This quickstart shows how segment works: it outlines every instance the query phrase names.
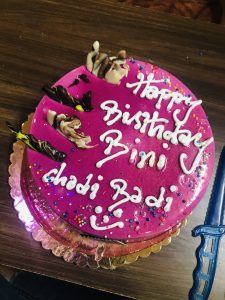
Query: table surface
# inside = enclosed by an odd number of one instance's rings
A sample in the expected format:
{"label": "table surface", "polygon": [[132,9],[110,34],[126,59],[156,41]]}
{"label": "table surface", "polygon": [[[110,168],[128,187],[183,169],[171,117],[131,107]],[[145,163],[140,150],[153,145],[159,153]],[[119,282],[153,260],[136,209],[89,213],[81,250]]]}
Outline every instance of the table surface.
{"label": "table surface", "polygon": [[[189,219],[188,224],[181,232],[180,236],[174,239],[172,244],[162,249],[160,253],[154,254],[131,265],[125,266],[114,271],[81,269],[58,258],[42,248],[40,244],[34,241],[18,219],[9,194],[8,175],[9,155],[12,150],[13,139],[5,125],[6,120],[18,127],[34,109],[43,95],[41,88],[44,84],[53,83],[64,74],[83,63],[93,41],[99,39],[106,52],[116,52],[120,49],[126,49],[132,56],[146,61],[150,61],[171,72],[180,79],[200,98],[204,100],[204,108],[208,116],[215,136],[217,159],[224,143],[225,117],[225,27],[163,14],[152,14],[144,9],[125,5],[116,1],[48,0],[1,0],[0,5],[0,116],[0,155],[0,264],[9,266],[116,293],[139,299],[185,299],[192,284],[192,272],[196,263],[194,253],[200,239],[191,237],[191,228],[203,223],[211,188],[211,185],[203,200]],[[222,240],[216,277],[210,299],[224,299],[225,287],[225,242]]]}

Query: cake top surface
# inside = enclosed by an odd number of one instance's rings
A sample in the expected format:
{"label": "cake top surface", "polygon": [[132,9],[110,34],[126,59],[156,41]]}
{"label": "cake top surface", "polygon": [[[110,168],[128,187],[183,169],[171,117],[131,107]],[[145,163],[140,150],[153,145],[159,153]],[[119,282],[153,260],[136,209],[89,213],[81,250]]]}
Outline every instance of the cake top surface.
{"label": "cake top surface", "polygon": [[[120,64],[122,70],[126,70],[119,79],[113,74],[112,78],[117,80],[116,85],[96,76],[85,65],[73,70],[61,78],[53,87],[65,88],[76,100],[89,98],[74,108],[57,102],[46,95],[40,101],[33,118],[30,131],[37,139],[47,141],[58,150],[66,154],[64,161],[58,162],[30,149],[27,150],[27,158],[30,172],[47,206],[51,207],[58,215],[82,233],[102,238],[131,241],[156,236],[172,228],[188,216],[201,199],[208,185],[212,172],[214,161],[214,145],[211,128],[200,102],[185,85],[168,72],[151,64],[126,58],[125,66]],[[35,198],[27,204],[31,207]]]}

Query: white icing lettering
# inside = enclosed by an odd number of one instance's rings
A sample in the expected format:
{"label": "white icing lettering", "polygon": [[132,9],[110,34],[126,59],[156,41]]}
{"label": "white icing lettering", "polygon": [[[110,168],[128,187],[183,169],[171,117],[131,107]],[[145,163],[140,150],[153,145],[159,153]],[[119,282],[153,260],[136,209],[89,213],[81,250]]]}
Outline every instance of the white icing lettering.
{"label": "white icing lettering", "polygon": [[137,155],[138,153],[137,149],[133,148],[131,152],[130,158],[129,162],[133,164],[136,160]]}
{"label": "white icing lettering", "polygon": [[[90,193],[89,197],[91,200],[95,199],[97,193],[100,187],[99,183],[93,183],[91,186],[90,183],[93,177],[93,174],[89,174],[86,178],[86,182],[84,184],[80,183],[77,183],[77,177],[74,175],[70,175],[69,179],[65,176],[61,176],[63,171],[66,167],[66,163],[62,163],[59,170],[55,168],[43,175],[42,180],[44,182],[51,182],[55,185],[59,184],[64,187],[68,190],[75,190],[78,194],[85,195],[86,195],[90,189]],[[52,175],[57,175],[54,177],[50,175]],[[103,178],[100,177],[101,181]]]}
{"label": "white icing lettering", "polygon": [[162,187],[160,189],[160,194],[158,198],[157,198],[153,196],[148,196],[145,198],[145,202],[147,206],[151,207],[155,207],[159,208],[164,200],[164,197],[165,189],[166,188]]}
{"label": "white icing lettering", "polygon": [[178,119],[177,115],[180,113],[180,109],[176,109],[173,113],[173,118],[175,122],[175,125],[178,126],[183,126],[187,121],[190,115],[190,114],[194,108],[202,103],[202,100],[196,100],[198,101],[194,101],[190,103],[191,106],[189,108],[186,113],[184,118],[183,119],[183,120]]}
{"label": "white icing lettering", "polygon": [[[155,126],[156,123],[168,123],[168,120],[164,118],[158,118],[159,114],[156,110],[153,114],[152,119],[148,120],[147,123],[150,124],[149,130],[147,134],[148,134],[148,136],[152,137],[156,136],[158,140],[159,139],[162,139],[163,132],[165,128],[164,125],[159,125]],[[145,132],[144,130],[143,133]]]}
{"label": "white icing lettering", "polygon": [[70,178],[71,179],[67,182],[66,187],[67,190],[71,190],[74,189],[77,183],[77,178],[73,175],[71,175]]}
{"label": "white icing lettering", "polygon": [[160,170],[164,169],[166,165],[167,160],[165,155],[163,154],[162,153],[159,157],[159,159],[157,163],[157,169]]}
{"label": "white icing lettering", "polygon": [[[59,169],[53,169],[46,173],[41,179],[45,182],[50,182],[48,181],[55,182],[63,186],[68,190],[74,189],[78,194],[85,195],[90,190],[89,198],[92,200],[96,198],[96,194],[100,187],[99,183],[90,184],[93,177],[93,173],[86,176],[86,180],[84,184],[80,183],[77,183],[77,177],[74,175],[70,175],[68,180],[67,176],[62,176],[62,173],[66,167],[66,163],[62,163]],[[127,191],[127,182],[123,179],[117,178],[110,181],[110,187],[115,191],[111,199],[115,202],[106,209],[113,214],[116,218],[121,218],[123,214],[123,209],[117,207],[127,202],[130,202],[136,204],[140,204],[142,201],[142,193],[141,189],[137,186],[133,186],[133,193],[129,194]],[[161,207],[164,200],[165,188],[161,186],[160,191],[158,198],[152,195],[146,196],[144,200],[145,204],[150,207]],[[105,226],[99,226],[96,222],[97,218],[96,215],[92,215],[90,218],[91,228],[98,230],[104,230],[116,227],[123,228],[125,224],[122,222],[116,222],[112,224]],[[172,196],[165,199],[166,202],[165,211],[169,211],[173,200]],[[103,211],[103,206],[96,206],[94,209],[95,214],[101,214]],[[103,223],[108,223],[110,219],[107,215],[103,215]],[[178,188],[175,186],[170,186],[170,191],[174,191]],[[100,180],[104,178],[100,175],[96,177]],[[201,143],[207,145],[206,140],[205,143]]]}
{"label": "white icing lettering", "polygon": [[167,197],[165,201],[167,202],[167,203],[164,208],[165,213],[166,212],[170,211],[173,200],[173,198],[171,197]]}
{"label": "white icing lettering", "polygon": [[66,176],[60,177],[66,166],[66,163],[62,163],[60,169],[57,173],[55,179],[54,177],[53,183],[54,185],[58,185],[60,182],[61,186],[65,186],[66,184],[67,178]]}
{"label": "white icing lettering", "polygon": [[[113,124],[122,118],[122,123],[126,125],[131,125],[133,122],[133,128],[141,133],[146,133],[150,137],[156,136],[157,139],[163,139],[172,143],[176,145],[180,143],[185,146],[189,146],[192,141],[194,141],[195,147],[198,140],[202,137],[202,133],[197,133],[192,136],[191,130],[185,129],[180,129],[187,121],[192,111],[196,106],[200,105],[202,101],[200,100],[189,102],[189,107],[185,114],[182,121],[177,117],[180,113],[180,109],[175,110],[172,115],[174,120],[175,126],[175,131],[165,130],[165,124],[168,124],[169,121],[165,118],[160,118],[158,111],[153,112],[152,116],[147,112],[137,111],[132,117],[128,111],[122,112],[118,107],[118,103],[113,100],[107,100],[100,105],[107,111],[106,115],[103,119],[107,116],[107,126]],[[110,106],[104,105],[106,102],[106,105],[108,101],[113,101],[114,105],[114,109]],[[115,117],[114,115],[115,109],[117,113]],[[111,115],[114,117],[110,120],[109,120]]]}
{"label": "white icing lettering", "polygon": [[149,160],[149,167],[153,167],[155,163],[155,152],[153,151],[151,151],[146,154],[146,153],[142,151],[142,152],[139,153],[139,154],[141,158],[141,159],[137,165],[137,168],[143,168],[147,160],[148,158]]}
{"label": "white icing lettering", "polygon": [[92,185],[91,188],[91,192],[89,198],[92,200],[96,198],[96,195],[100,187],[101,186],[97,183],[96,183]]}
{"label": "white icing lettering", "polygon": [[84,184],[78,183],[76,186],[76,191],[78,194],[85,195],[90,188],[90,182],[93,176],[93,174],[89,174],[86,178],[86,183]]}
{"label": "white icing lettering", "polygon": [[113,210],[118,206],[129,201],[135,203],[140,203],[142,199],[142,194],[140,188],[136,186],[132,189],[138,193],[133,195],[128,195],[130,194],[126,192],[127,184],[125,180],[121,179],[115,179],[110,181],[110,185],[115,191],[115,192],[112,198],[115,201],[118,197],[120,195],[125,197],[112,205],[108,207],[108,211],[112,211]]}
{"label": "white icing lettering", "polygon": [[185,164],[184,162],[188,157],[186,153],[181,153],[179,158],[180,160],[180,165],[182,170],[184,174],[192,174],[195,170],[199,163],[202,156],[203,151],[207,148],[206,147],[212,143],[214,139],[211,137],[200,144],[198,152],[194,159],[190,168],[188,169]]}
{"label": "white icing lettering", "polygon": [[[122,135],[121,131],[117,130],[108,130],[100,136],[100,140],[103,142],[104,140],[108,145],[108,147],[104,150],[104,154],[105,154],[108,156],[103,159],[97,162],[96,165],[97,168],[100,168],[104,163],[129,152],[129,148],[125,145],[119,142],[122,140]],[[110,154],[112,150],[113,147],[119,147],[123,149],[124,150],[118,151],[118,152],[111,155]],[[112,134],[116,134],[116,137],[114,138],[110,136]]]}
{"label": "white icing lettering", "polygon": [[[151,73],[147,76],[147,80],[146,81],[144,80],[145,78],[144,74],[140,72],[141,73],[138,73],[137,77],[139,80],[139,82],[131,83],[127,83],[126,86],[127,88],[131,88],[136,87],[133,91],[133,95],[134,93],[136,95],[142,86],[143,85],[145,84],[145,87],[140,96],[143,98],[146,97],[147,99],[151,99],[151,94],[154,92],[151,92],[150,87],[151,83],[159,83],[164,81],[163,79],[157,80],[154,79],[154,75],[155,74]],[[154,88],[156,88],[155,86]],[[158,98],[158,95],[157,96]]]}
{"label": "white icing lettering", "polygon": [[58,169],[53,169],[51,170],[44,175],[43,174],[42,181],[45,182],[53,182],[54,178],[55,177],[50,177],[50,175],[56,175],[58,173]]}
{"label": "white icing lettering", "polygon": [[127,125],[131,125],[132,122],[135,122],[134,128],[135,130],[139,130],[141,128],[141,124],[140,117],[142,116],[142,112],[140,111],[139,111],[136,113],[131,117],[130,118],[130,113],[128,112],[124,112],[122,115],[122,123]]}
{"label": "white icing lettering", "polygon": [[179,105],[182,101],[186,105],[190,105],[191,101],[191,96],[185,96],[180,93],[181,92],[176,91],[172,91],[168,89],[164,89],[158,90],[160,89],[156,86],[152,85],[152,83],[155,83],[168,82],[168,79],[157,79],[159,80],[154,79],[154,73],[150,73],[145,80],[145,75],[142,73],[138,73],[137,78],[140,81],[133,83],[127,83],[126,86],[128,88],[135,88],[132,93],[136,95],[143,86],[144,86],[144,88],[140,95],[141,98],[145,98],[149,100],[158,99],[155,105],[156,109],[161,109],[162,103],[164,100],[169,101],[168,105],[167,106],[167,110],[170,111],[173,107],[174,103]]}
{"label": "white icing lettering", "polygon": [[[149,151],[147,154],[143,151],[142,150],[139,154],[140,158],[141,158],[137,165],[137,168],[142,169],[140,168],[144,168],[145,165],[147,160],[148,160],[148,163],[149,167],[153,167],[155,165],[156,161],[156,155],[154,151]],[[167,160],[165,155],[163,154],[162,153],[159,157],[158,161],[156,165],[158,170],[163,170],[165,168]]]}
{"label": "white icing lettering", "polygon": [[[104,101],[100,106],[102,110],[106,111],[106,114],[103,119],[106,123],[109,126],[113,124],[119,120],[121,118],[122,114],[121,110],[118,109],[118,103],[116,101],[112,100],[106,100],[108,101]],[[109,120],[112,115],[115,115],[113,119],[109,121]]]}

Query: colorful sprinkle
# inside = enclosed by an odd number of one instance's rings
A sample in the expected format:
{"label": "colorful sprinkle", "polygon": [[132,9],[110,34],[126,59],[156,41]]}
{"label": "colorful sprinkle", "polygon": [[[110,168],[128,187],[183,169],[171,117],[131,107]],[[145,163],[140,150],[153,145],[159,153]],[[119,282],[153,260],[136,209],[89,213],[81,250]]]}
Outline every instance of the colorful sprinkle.
{"label": "colorful sprinkle", "polygon": [[64,212],[63,214],[63,218],[67,218],[68,216],[68,212]]}

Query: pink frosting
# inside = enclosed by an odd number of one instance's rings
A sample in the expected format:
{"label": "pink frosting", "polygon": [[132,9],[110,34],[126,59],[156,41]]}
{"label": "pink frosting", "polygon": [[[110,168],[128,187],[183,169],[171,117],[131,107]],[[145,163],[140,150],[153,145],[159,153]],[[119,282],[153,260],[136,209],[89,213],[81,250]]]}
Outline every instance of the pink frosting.
{"label": "pink frosting", "polygon": [[[65,160],[66,166],[61,175],[69,179],[71,175],[77,176],[77,183],[84,184],[88,175],[93,174],[90,184],[99,183],[99,188],[94,199],[90,199],[90,188],[85,195],[77,193],[75,189],[69,190],[64,186],[43,182],[42,177],[52,169],[60,169],[61,164],[35,151],[28,149],[27,157],[32,177],[39,188],[46,205],[50,207],[60,216],[78,230],[86,234],[104,238],[125,240],[129,241],[154,237],[170,229],[187,217],[202,198],[211,177],[214,163],[214,143],[212,142],[205,148],[197,165],[192,174],[186,174],[181,167],[180,160],[181,153],[185,153],[188,157],[184,161],[187,169],[189,169],[200,149],[192,141],[189,146],[185,146],[181,143],[173,144],[163,138],[149,137],[146,132],[142,133],[134,128],[135,123],[128,125],[122,123],[121,118],[109,127],[103,119],[106,113],[100,106],[105,100],[115,100],[122,112],[128,111],[132,117],[137,111],[148,112],[152,115],[155,110],[159,113],[159,118],[164,118],[168,120],[164,130],[175,130],[175,123],[172,112],[180,108],[179,119],[183,119],[190,106],[182,102],[178,104],[174,103],[170,111],[166,110],[170,100],[163,100],[160,108],[156,108],[157,99],[140,98],[140,94],[144,87],[144,84],[136,94],[132,94],[135,87],[129,88],[125,84],[138,82],[137,74],[141,72],[146,76],[152,72],[155,79],[163,79],[161,83],[151,83],[160,90],[165,89],[178,92],[186,96],[190,95],[195,102],[196,98],[186,86],[169,73],[150,64],[132,60],[128,61],[130,68],[127,78],[123,78],[119,86],[114,85],[94,76],[83,65],[63,76],[56,84],[64,86],[75,97],[82,98],[83,94],[91,89],[93,110],[89,112],[79,112],[70,107],[58,103],[44,95],[37,108],[33,118],[30,133],[34,134],[37,139],[49,141],[55,148],[68,154]],[[70,141],[47,123],[47,113],[49,109],[59,113],[78,116],[82,124],[82,131],[91,137],[91,145],[96,146],[88,149],[79,149]],[[212,132],[202,107],[198,105],[191,112],[186,123],[181,128],[191,130],[192,136],[198,132],[202,133],[201,142],[212,137]],[[101,141],[100,136],[109,130],[118,130],[123,134],[120,142],[128,148],[129,152],[106,162],[99,169],[95,164],[107,156],[122,150],[120,147],[114,147],[109,155],[103,154],[108,145],[105,140]],[[116,191],[109,184],[115,179],[123,179],[127,185],[126,192],[130,195],[136,194],[134,187],[140,188],[142,195],[140,203],[129,201],[122,203],[112,210],[107,209],[112,205],[125,197],[121,194],[113,201]],[[150,167],[147,160],[143,168],[138,168],[137,164],[140,160],[142,151],[146,153],[154,150],[156,159],[154,166]],[[162,186],[165,190],[164,198],[159,207],[147,206],[146,199],[149,195],[158,199]],[[79,74],[86,74],[90,82],[86,83],[81,80],[79,84],[69,88],[69,86]],[[158,159],[163,153],[166,158],[166,164],[161,171],[157,167]],[[137,150],[138,154],[135,158],[135,162],[130,162],[130,155]],[[118,224],[108,229],[98,229],[112,224]],[[32,208],[34,199],[30,198],[28,205]],[[90,223],[90,218],[94,220],[98,230]],[[172,198],[171,206],[169,203],[168,197]],[[116,133],[109,135],[115,138]],[[99,174],[104,178],[99,180]],[[115,114],[108,119],[112,120]]]}

